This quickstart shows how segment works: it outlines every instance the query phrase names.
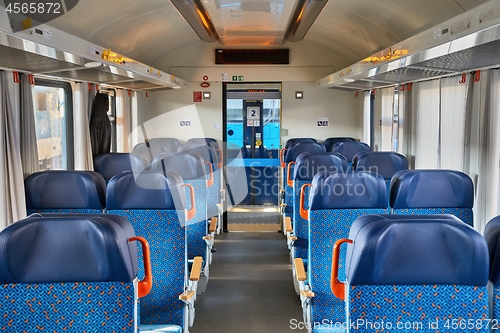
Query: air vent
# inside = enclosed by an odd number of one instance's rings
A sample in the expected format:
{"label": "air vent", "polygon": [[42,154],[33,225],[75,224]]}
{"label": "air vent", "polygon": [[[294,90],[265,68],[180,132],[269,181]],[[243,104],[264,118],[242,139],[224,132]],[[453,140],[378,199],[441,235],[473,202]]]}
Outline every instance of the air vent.
{"label": "air vent", "polygon": [[260,65],[281,64],[285,65],[289,64],[289,49],[216,49],[215,59],[215,63],[219,65],[240,65],[249,64]]}

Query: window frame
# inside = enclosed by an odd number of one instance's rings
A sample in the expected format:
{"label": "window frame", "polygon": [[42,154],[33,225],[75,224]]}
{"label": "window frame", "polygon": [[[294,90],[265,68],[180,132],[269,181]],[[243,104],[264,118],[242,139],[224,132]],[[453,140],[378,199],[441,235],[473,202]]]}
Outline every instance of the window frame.
{"label": "window frame", "polygon": [[[71,84],[69,82],[57,81],[36,78],[35,82],[35,86],[39,86],[55,88],[61,88],[64,90],[65,100],[65,114],[66,130],[62,132],[64,133],[63,142],[65,142],[66,152],[66,156],[67,160],[66,163],[67,167],[66,170],[74,170],[74,138],[73,115],[73,92]],[[26,92],[22,91],[21,93],[23,94]],[[34,106],[35,111],[37,106]],[[35,96],[34,99],[35,102]]]}

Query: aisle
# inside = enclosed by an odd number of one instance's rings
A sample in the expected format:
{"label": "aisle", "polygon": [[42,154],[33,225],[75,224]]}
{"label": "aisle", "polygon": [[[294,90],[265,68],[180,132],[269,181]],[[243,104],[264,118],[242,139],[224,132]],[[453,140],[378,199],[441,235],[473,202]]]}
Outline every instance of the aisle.
{"label": "aisle", "polygon": [[233,232],[222,234],[216,237],[216,251],[211,267],[210,280],[205,294],[198,296],[196,303],[196,317],[194,327],[190,328],[190,333],[202,333],[207,332],[228,333],[243,332],[276,333],[296,331],[304,332],[296,329],[292,331],[290,321],[302,321],[302,311],[298,297],[294,291],[288,252],[283,234],[276,232]]}

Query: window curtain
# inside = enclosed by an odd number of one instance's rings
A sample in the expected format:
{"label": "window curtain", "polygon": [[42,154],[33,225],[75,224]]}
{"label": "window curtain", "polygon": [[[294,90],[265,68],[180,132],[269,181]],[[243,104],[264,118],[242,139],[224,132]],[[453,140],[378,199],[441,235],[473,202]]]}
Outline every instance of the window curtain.
{"label": "window curtain", "polygon": [[1,114],[0,119],[0,154],[3,164],[0,170],[0,230],[16,221],[26,217],[26,207],[24,187],[23,169],[20,152],[19,139],[19,132],[15,115],[21,113],[15,108],[11,98],[15,93],[12,88],[12,72],[0,72],[0,110]]}
{"label": "window curtain", "polygon": [[408,161],[410,170],[414,168],[414,145],[413,134],[415,133],[412,110],[412,94],[413,92],[412,85],[406,85],[398,91],[398,101],[399,105],[398,110],[398,147],[397,152],[405,156]]}
{"label": "window curtain", "polygon": [[469,84],[459,84],[459,78],[455,77],[441,79],[441,110],[440,114],[441,118],[440,125],[440,169],[450,169],[464,171],[465,141],[467,96]]}
{"label": "window curtain", "polygon": [[75,162],[75,170],[93,170],[93,163],[90,136],[89,123],[92,105],[96,92],[95,85],[86,83],[77,83],[75,90],[74,113],[74,130],[75,136],[74,140]]}
{"label": "window curtain", "polygon": [[118,89],[116,92],[116,125],[117,147],[117,152],[130,152],[131,148],[128,143],[128,138],[131,132],[131,97],[126,90]]}
{"label": "window curtain", "polygon": [[363,128],[362,141],[371,145],[371,141],[370,143],[371,137],[371,91],[365,91],[364,94],[363,99],[364,97],[363,104]]}
{"label": "window curtain", "polygon": [[477,193],[474,210],[475,218],[475,228],[482,233],[488,221],[499,214],[499,197],[498,193],[500,188],[500,135],[499,131],[500,125],[500,93],[500,72],[497,70],[492,70],[486,78],[488,80],[486,89],[485,102],[481,108],[480,114],[478,154],[479,168],[479,172],[477,186]]}
{"label": "window curtain", "polygon": [[133,92],[132,95],[131,107],[132,117],[132,134],[129,139],[129,146],[131,151],[135,145],[143,141],[143,132],[139,130],[134,130],[142,126],[146,122],[146,118],[145,114],[146,110],[146,97],[144,92]]}
{"label": "window curtain", "polygon": [[413,86],[415,97],[413,108],[416,112],[414,119],[415,123],[415,168],[420,169],[439,168],[439,116],[440,92],[440,80],[433,80],[414,84]]}
{"label": "window curtain", "polygon": [[381,108],[380,113],[381,140],[379,150],[382,151],[392,151],[393,149],[392,135],[393,127],[394,101],[394,94],[395,90],[393,87],[377,90],[380,94],[380,103]]}
{"label": "window curtain", "polygon": [[24,177],[25,177],[40,170],[37,144],[34,110],[33,90],[33,86],[29,83],[29,79],[27,75],[23,74],[21,80],[21,90],[20,131],[20,143],[22,164]]}

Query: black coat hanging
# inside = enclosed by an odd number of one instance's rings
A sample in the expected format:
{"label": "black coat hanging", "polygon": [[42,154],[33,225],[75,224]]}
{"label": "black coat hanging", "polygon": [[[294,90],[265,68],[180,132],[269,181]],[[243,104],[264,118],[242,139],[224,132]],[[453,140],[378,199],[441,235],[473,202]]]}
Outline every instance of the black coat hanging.
{"label": "black coat hanging", "polygon": [[110,152],[111,146],[111,134],[112,132],[111,123],[107,114],[109,107],[109,98],[107,94],[97,93],[93,102],[89,127],[90,129],[90,133],[92,152],[93,158],[101,154]]}

